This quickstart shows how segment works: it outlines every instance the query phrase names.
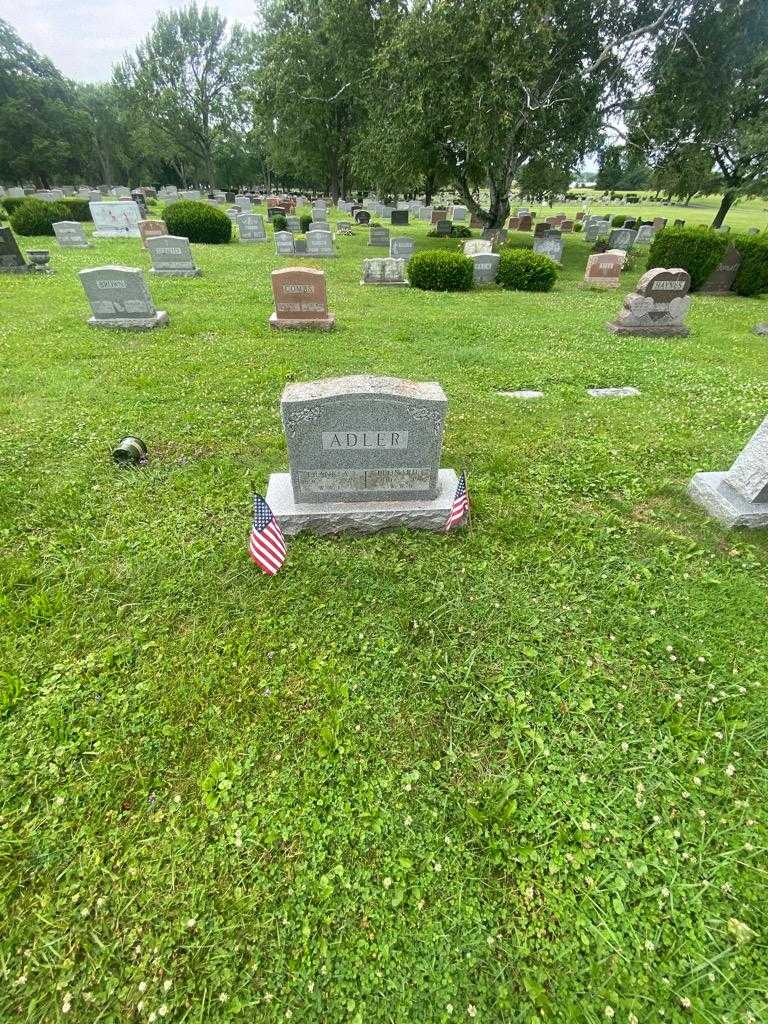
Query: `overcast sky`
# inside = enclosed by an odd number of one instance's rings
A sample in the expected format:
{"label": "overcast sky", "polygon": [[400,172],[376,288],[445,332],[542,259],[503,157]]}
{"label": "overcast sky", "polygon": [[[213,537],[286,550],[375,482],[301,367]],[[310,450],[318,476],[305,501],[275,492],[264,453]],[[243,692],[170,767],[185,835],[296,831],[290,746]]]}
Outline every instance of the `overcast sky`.
{"label": "overcast sky", "polygon": [[[24,41],[42,54],[49,57],[65,76],[81,81],[105,81],[110,78],[112,66],[127,49],[131,49],[146,36],[158,12],[184,6],[185,0],[64,0],[0,0],[0,17],[9,22]],[[237,20],[249,26],[254,23],[255,0],[212,0],[229,22]]]}

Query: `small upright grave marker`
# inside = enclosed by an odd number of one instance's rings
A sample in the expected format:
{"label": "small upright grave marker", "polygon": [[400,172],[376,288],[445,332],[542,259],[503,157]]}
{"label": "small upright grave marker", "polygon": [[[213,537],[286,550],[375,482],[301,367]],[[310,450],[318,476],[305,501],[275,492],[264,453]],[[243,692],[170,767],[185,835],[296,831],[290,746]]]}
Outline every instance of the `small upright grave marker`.
{"label": "small upright grave marker", "polygon": [[584,280],[585,284],[593,287],[604,288],[614,288],[619,286],[623,261],[622,256],[616,253],[607,253],[595,254],[588,257]]}
{"label": "small upright grave marker", "polygon": [[165,221],[157,219],[140,220],[138,225],[143,248],[147,249],[147,239],[151,237],[168,236],[168,230]]}
{"label": "small upright grave marker", "polygon": [[90,248],[92,247],[88,241],[82,223],[75,221],[63,221],[52,224],[55,236],[59,244],[63,248]]}
{"label": "small upright grave marker", "polygon": [[94,237],[140,237],[139,223],[142,218],[138,205],[133,201],[119,201],[115,202],[90,202],[89,205],[95,226]]}
{"label": "small upright grave marker", "polygon": [[473,264],[473,283],[477,286],[483,286],[495,283],[500,259],[500,254],[491,252],[479,252],[474,254],[470,254]]}
{"label": "small upright grave marker", "polygon": [[130,330],[146,330],[169,324],[168,314],[155,308],[141,269],[116,266],[104,266],[78,272],[80,279],[94,315],[88,320],[89,326]]}
{"label": "small upright grave marker", "polygon": [[390,237],[390,233],[388,228],[373,226],[369,230],[369,237],[368,244],[369,246],[389,248]]}
{"label": "small upright grave marker", "polygon": [[331,330],[335,324],[335,317],[328,312],[327,305],[325,273],[321,270],[312,268],[291,267],[280,270],[272,271],[271,278],[275,308],[269,320],[270,327],[277,329],[306,329]]}
{"label": "small upright grave marker", "polygon": [[30,267],[24,259],[12,230],[8,227],[0,227],[0,273],[25,273],[30,271]]}
{"label": "small upright grave marker", "polygon": [[187,277],[200,277],[203,272],[194,265],[190,244],[186,237],[164,235],[148,237],[144,242],[153,263],[151,273],[162,276]]}
{"label": "small upright grave marker", "polygon": [[741,263],[741,254],[735,246],[729,245],[717,266],[704,283],[699,290],[701,294],[718,295],[723,296],[736,294],[731,290]]}
{"label": "small upright grave marker", "polygon": [[263,218],[260,214],[249,213],[245,212],[240,214],[237,218],[237,225],[240,242],[245,243],[256,243],[267,242],[267,237],[265,228]]}
{"label": "small upright grave marker", "polygon": [[399,236],[390,239],[389,252],[390,256],[394,258],[399,258],[407,260],[412,256],[415,249],[415,242],[412,238],[405,236]]}

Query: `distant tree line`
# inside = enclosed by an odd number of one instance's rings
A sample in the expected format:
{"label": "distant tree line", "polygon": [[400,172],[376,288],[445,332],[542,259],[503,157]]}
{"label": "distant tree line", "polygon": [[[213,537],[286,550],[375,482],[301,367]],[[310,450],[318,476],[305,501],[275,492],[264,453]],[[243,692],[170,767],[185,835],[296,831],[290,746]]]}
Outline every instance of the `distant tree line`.
{"label": "distant tree line", "polygon": [[687,4],[666,0],[463,0],[264,0],[254,29],[228,25],[216,8],[191,3],[183,10],[160,13],[146,39],[115,66],[110,83],[90,86],[69,81],[0,20],[0,182],[158,183],[317,188],[335,197],[372,189],[384,195],[426,194],[427,202],[442,187],[452,188],[484,223],[498,226],[508,214],[510,189],[542,198],[563,192],[587,153],[599,151],[598,187],[619,190],[649,188],[686,199],[702,191],[723,194],[716,223],[741,196],[765,194],[768,189],[768,4],[763,0],[692,0]]}

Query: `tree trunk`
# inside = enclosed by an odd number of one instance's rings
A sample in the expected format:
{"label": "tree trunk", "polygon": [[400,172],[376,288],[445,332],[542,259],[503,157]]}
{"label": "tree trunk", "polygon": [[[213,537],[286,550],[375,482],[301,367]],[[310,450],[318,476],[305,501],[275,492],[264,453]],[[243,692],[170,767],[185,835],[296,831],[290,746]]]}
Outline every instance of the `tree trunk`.
{"label": "tree trunk", "polygon": [[490,184],[490,201],[487,221],[486,226],[490,228],[502,228],[509,214],[510,207],[509,202],[509,183],[504,181],[500,184],[491,179]]}
{"label": "tree trunk", "polygon": [[723,194],[720,206],[712,223],[712,228],[717,228],[721,227],[729,210],[733,204],[736,198],[736,192],[731,189],[727,189]]}
{"label": "tree trunk", "polygon": [[435,185],[435,177],[434,173],[427,173],[424,180],[425,206],[431,206]]}

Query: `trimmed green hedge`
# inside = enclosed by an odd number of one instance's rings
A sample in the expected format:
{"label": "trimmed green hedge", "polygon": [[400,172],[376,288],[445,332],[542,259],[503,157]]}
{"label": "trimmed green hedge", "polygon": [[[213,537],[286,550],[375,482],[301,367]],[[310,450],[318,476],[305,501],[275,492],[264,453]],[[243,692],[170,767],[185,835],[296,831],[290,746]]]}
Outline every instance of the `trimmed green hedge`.
{"label": "trimmed green hedge", "polygon": [[27,201],[28,197],[5,197],[0,202],[9,216],[22,204]]}
{"label": "trimmed green hedge", "polygon": [[407,275],[411,286],[424,290],[439,291],[464,291],[471,290],[473,286],[473,261],[462,254],[443,250],[434,250],[415,254],[410,259],[407,266]]}
{"label": "trimmed green hedge", "polygon": [[164,218],[169,234],[185,237],[191,242],[197,243],[220,244],[231,242],[232,234],[232,222],[224,212],[208,204],[192,200],[180,200],[166,207]]}
{"label": "trimmed green hedge", "polygon": [[280,214],[274,214],[272,220],[272,226],[274,231],[284,231],[288,228],[286,215]]}
{"label": "trimmed green hedge", "polygon": [[623,214],[619,214],[614,216],[611,220],[611,226],[615,228],[621,228],[624,224],[627,219],[627,215]]}
{"label": "trimmed green hedge", "polygon": [[313,221],[313,217],[310,215],[300,215],[300,225],[301,233],[306,234],[309,230],[309,226]]}
{"label": "trimmed green hedge", "polygon": [[647,265],[648,269],[659,268],[683,268],[691,275],[691,291],[701,287],[719,263],[729,243],[729,239],[725,235],[706,227],[665,228],[658,230],[652,240],[649,250]]}
{"label": "trimmed green hedge", "polygon": [[551,291],[557,278],[557,266],[548,256],[525,249],[505,247],[500,258],[497,280],[505,289],[540,292]]}
{"label": "trimmed green hedge", "polygon": [[30,197],[24,201],[14,210],[9,219],[14,232],[21,236],[54,236],[53,223],[70,219],[70,208],[62,201],[46,201]]}
{"label": "trimmed green hedge", "polygon": [[69,197],[60,201],[69,208],[69,215],[67,219],[82,222],[92,222],[93,218],[90,210],[89,201],[79,197]]}
{"label": "trimmed green hedge", "polygon": [[732,241],[742,256],[742,261],[736,276],[733,287],[734,291],[743,296],[754,296],[768,291],[768,236],[764,235],[738,235]]}

